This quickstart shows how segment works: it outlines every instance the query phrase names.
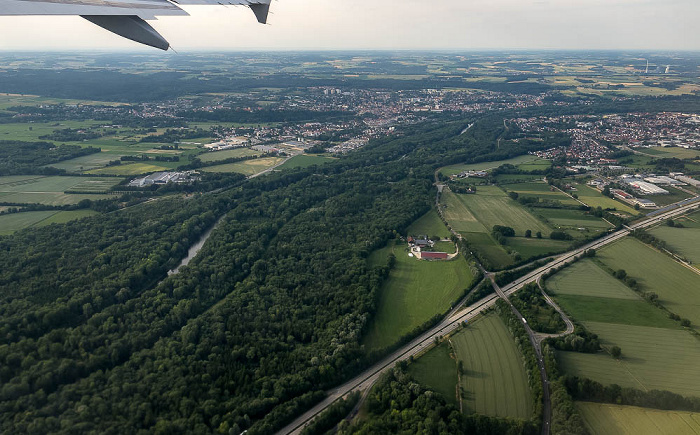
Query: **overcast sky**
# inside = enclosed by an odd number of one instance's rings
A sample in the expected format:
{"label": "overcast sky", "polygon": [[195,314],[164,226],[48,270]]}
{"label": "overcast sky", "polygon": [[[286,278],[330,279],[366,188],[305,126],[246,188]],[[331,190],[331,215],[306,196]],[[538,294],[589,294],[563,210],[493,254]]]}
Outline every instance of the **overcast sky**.
{"label": "overcast sky", "polygon": [[[191,17],[163,17],[150,23],[178,50],[209,49],[217,50],[260,49],[647,49],[700,50],[700,0],[355,0],[280,0],[273,2],[270,24],[266,26],[257,24],[251,11],[241,7],[202,6],[186,7]],[[77,17],[0,17],[0,49],[73,49],[77,48],[140,49],[138,44],[124,40]]]}

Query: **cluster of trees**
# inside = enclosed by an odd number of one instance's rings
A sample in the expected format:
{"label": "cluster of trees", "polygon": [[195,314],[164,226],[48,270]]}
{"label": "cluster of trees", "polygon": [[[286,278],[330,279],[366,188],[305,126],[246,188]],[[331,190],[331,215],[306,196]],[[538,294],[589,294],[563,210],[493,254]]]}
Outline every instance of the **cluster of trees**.
{"label": "cluster of trees", "polygon": [[58,129],[47,135],[39,136],[39,139],[61,142],[77,142],[87,140],[100,138],[104,135],[97,131],[88,129],[84,130],[80,129],[64,128],[66,129]]}
{"label": "cluster of trees", "polygon": [[560,434],[565,435],[588,435],[589,433],[583,421],[573,400],[566,387],[563,376],[560,372],[555,353],[549,342],[545,342],[542,349],[543,359],[548,375],[550,395],[551,415],[551,433],[556,435]]}
{"label": "cluster of trees", "polygon": [[198,127],[196,128],[189,128],[167,129],[164,133],[157,135],[147,135],[140,139],[140,142],[157,143],[163,143],[172,144],[187,139],[203,138],[211,136],[211,132]]}
{"label": "cluster of trees", "polygon": [[599,337],[595,334],[590,332],[581,325],[577,324],[574,329],[574,333],[561,337],[551,337],[546,340],[547,345],[552,347],[554,349],[564,351],[571,351],[587,353],[595,353],[600,351],[601,347]]}
{"label": "cluster of trees", "polygon": [[100,148],[90,147],[82,147],[75,145],[55,145],[49,142],[0,141],[0,176],[13,175],[26,175],[41,174],[46,175],[59,174],[66,171],[44,166],[61,161],[101,152]]}
{"label": "cluster of trees", "polygon": [[516,293],[510,299],[514,306],[527,318],[530,325],[535,331],[546,333],[556,333],[561,331],[566,328],[566,325],[558,312],[546,302],[537,284],[535,283],[529,283]]}
{"label": "cluster of trees", "polygon": [[303,428],[301,435],[323,435],[337,426],[341,421],[347,417],[360,400],[362,393],[358,391],[349,394],[346,398],[341,398],[330,406],[313,420],[313,421]]}

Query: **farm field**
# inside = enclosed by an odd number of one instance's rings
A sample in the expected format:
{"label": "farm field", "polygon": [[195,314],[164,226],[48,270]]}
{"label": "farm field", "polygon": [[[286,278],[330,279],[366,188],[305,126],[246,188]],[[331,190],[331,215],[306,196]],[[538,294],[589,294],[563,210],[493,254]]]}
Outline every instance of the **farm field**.
{"label": "farm field", "polygon": [[105,167],[86,171],[86,173],[91,174],[113,175],[118,176],[132,176],[167,170],[167,166],[160,165],[158,161],[158,165],[147,163],[136,163],[129,163]]}
{"label": "farm field", "polygon": [[586,377],[607,385],[613,384],[645,390],[665,390],[686,396],[700,396],[700,367],[697,363],[700,358],[700,342],[688,332],[678,328],[673,329],[591,322],[583,322],[587,329],[599,335],[602,345],[606,347],[617,345],[622,349],[622,359],[618,361],[606,353],[591,354],[572,352],[557,352],[558,359],[565,373],[581,377]]}
{"label": "farm field", "polygon": [[584,228],[596,231],[604,230],[613,227],[602,219],[578,210],[540,208],[536,208],[532,213],[548,221],[555,227],[565,229],[573,229]]}
{"label": "farm field", "polygon": [[260,155],[260,151],[256,151],[249,148],[236,148],[234,149],[212,152],[208,152],[199,155],[199,159],[203,162],[213,162],[233,158],[245,157],[252,156],[256,156]]}
{"label": "farm field", "polygon": [[516,251],[521,254],[522,258],[526,258],[565,251],[570,245],[570,243],[566,241],[552,240],[547,238],[539,239],[533,236],[532,238],[518,237],[508,238],[507,245]]}
{"label": "farm field", "polygon": [[426,235],[430,237],[436,236],[442,238],[450,238],[451,234],[440,218],[436,210],[434,208],[410,225],[407,231],[407,235]]}
{"label": "farm field", "polygon": [[619,201],[602,195],[602,193],[584,184],[576,184],[578,199],[592,207],[600,207],[604,209],[612,209],[632,215],[640,213],[631,207]]}
{"label": "farm field", "polygon": [[570,266],[558,272],[553,276],[546,280],[546,287],[548,291],[557,296],[572,295],[576,295],[615,299],[638,300],[639,296],[632,290],[620,281],[612,276],[590,259],[581,260]]}
{"label": "farm field", "polygon": [[248,176],[254,175],[273,167],[283,161],[285,159],[278,157],[268,157],[227,164],[219,165],[202,168],[203,171],[208,172],[221,172],[228,173],[233,172],[242,174]]}
{"label": "farm field", "polygon": [[477,320],[451,338],[457,359],[463,362],[465,372],[461,377],[461,387],[466,391],[466,398],[462,399],[465,412],[482,414],[492,416],[528,419],[533,411],[532,399],[521,355],[505,325],[497,315],[491,314],[483,318]]}
{"label": "farm field", "polygon": [[576,402],[575,404],[585,424],[591,435],[700,435],[700,414],[683,411],[669,411],[627,406],[586,402]]}
{"label": "farm field", "polygon": [[[505,225],[515,229],[516,235],[521,236],[529,229],[534,233],[540,231],[544,234],[549,234],[553,229],[531,214],[523,207],[506,195],[504,191],[494,186],[480,186],[476,194],[455,195],[470,212],[471,216],[467,216],[461,220],[471,220],[474,216],[489,233],[494,225]],[[479,227],[472,227],[471,231]],[[459,231],[458,227],[454,228]]]}
{"label": "farm field", "polygon": [[525,171],[545,170],[549,169],[552,165],[552,160],[538,159],[533,161],[523,163],[516,165],[518,169]]}
{"label": "farm field", "polygon": [[[628,299],[599,297],[578,295],[559,295],[555,298],[561,306],[574,320],[588,322],[601,322],[606,323],[655,327],[677,329],[680,325],[675,321],[670,319],[666,313],[639,297],[635,300]],[[599,286],[604,287],[607,282],[601,282]]]}
{"label": "farm field", "polygon": [[451,306],[472,284],[474,277],[464,257],[460,256],[451,261],[428,262],[409,257],[404,245],[399,243],[370,256],[370,265],[383,265],[391,251],[396,257],[396,262],[387,280],[382,288],[378,308],[368,334],[364,337],[363,344],[369,349],[380,349],[390,345],[437,314],[447,311]]}
{"label": "farm field", "polygon": [[113,194],[83,194],[63,193],[67,191],[102,192],[121,182],[122,178],[95,178],[60,176],[10,176],[8,177],[0,177],[0,202],[16,204],[26,204],[37,203],[47,205],[65,205],[76,204],[84,199],[98,200],[113,197]]}
{"label": "farm field", "polygon": [[101,168],[107,165],[109,162],[119,160],[122,155],[105,153],[106,152],[102,152],[80,157],[72,159],[66,160],[49,165],[51,167],[59,169],[63,169],[70,173],[78,173],[95,169]]}
{"label": "farm field", "polygon": [[670,250],[686,258],[694,264],[700,263],[700,229],[696,228],[679,228],[664,226],[660,226],[648,232],[658,238],[666,242]]}
{"label": "farm field", "polygon": [[628,275],[637,280],[641,291],[652,291],[658,294],[660,303],[672,312],[690,320],[696,329],[700,324],[700,275],[690,268],[685,267],[663,254],[635,239],[628,237],[601,249],[597,256],[603,263],[614,270],[624,269]]}
{"label": "farm field", "polygon": [[487,170],[494,169],[504,164],[511,164],[516,166],[522,164],[535,161],[540,160],[537,156],[529,155],[522,155],[513,158],[504,160],[478,163],[453,165],[442,168],[440,171],[443,175],[448,176],[458,174],[464,171],[473,170]]}
{"label": "farm field", "polygon": [[672,187],[662,186],[665,189],[671,193],[664,195],[654,195],[640,196],[641,198],[648,199],[654,202],[659,206],[664,206],[672,204],[692,197],[692,195],[686,193]]}
{"label": "farm field", "polygon": [[53,223],[64,223],[69,221],[96,214],[98,213],[91,210],[60,211],[52,210],[46,211],[36,211],[16,213],[0,215],[0,235],[8,235],[25,228],[32,227],[38,227],[52,224]]}
{"label": "farm field", "polygon": [[294,157],[289,160],[279,167],[282,169],[289,168],[295,168],[299,167],[304,168],[315,165],[321,165],[329,162],[335,159],[335,158],[323,156],[324,155],[316,155],[302,154]]}
{"label": "farm field", "polygon": [[451,355],[451,350],[447,342],[444,342],[439,345],[418,358],[410,365],[408,371],[418,382],[443,395],[448,402],[457,405],[457,385],[458,379],[457,364]]}
{"label": "farm field", "polygon": [[558,201],[565,205],[572,205],[577,206],[581,204],[576,200],[557,190],[552,191],[549,185],[543,182],[531,181],[532,182],[516,183],[503,185],[504,188],[509,191],[514,191],[525,198],[538,197],[544,200]]}

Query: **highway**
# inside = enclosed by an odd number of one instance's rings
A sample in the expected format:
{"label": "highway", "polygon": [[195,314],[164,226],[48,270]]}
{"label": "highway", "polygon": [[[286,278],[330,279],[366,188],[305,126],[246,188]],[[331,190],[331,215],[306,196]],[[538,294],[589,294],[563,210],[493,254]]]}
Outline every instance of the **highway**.
{"label": "highway", "polygon": [[[447,315],[440,323],[419,336],[373,365],[360,374],[336,388],[328,391],[326,398],[282,429],[277,433],[283,435],[300,433],[304,426],[338,399],[354,391],[364,391],[371,387],[380,377],[383,373],[390,369],[398,362],[419,354],[432,346],[437,337],[446,335],[456,330],[464,322],[473,319],[483,310],[492,307],[499,298],[499,294],[492,294],[480,300],[473,305],[460,309],[461,305]],[[551,270],[569,262],[589,249],[598,249],[608,244],[623,238],[632,230],[645,228],[685,213],[700,204],[700,197],[696,197],[693,201],[686,200],[683,204],[673,209],[659,214],[610,234],[583,246],[558,256],[551,262],[500,288],[502,296],[506,297],[519,290],[526,284],[537,280]],[[543,433],[548,433],[549,422],[545,414]],[[546,382],[546,373],[543,373],[543,389],[548,389]]]}

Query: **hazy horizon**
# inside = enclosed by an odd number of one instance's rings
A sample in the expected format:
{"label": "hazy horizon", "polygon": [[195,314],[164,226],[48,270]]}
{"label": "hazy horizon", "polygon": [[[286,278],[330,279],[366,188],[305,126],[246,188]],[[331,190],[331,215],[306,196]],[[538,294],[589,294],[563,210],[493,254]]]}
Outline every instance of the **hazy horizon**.
{"label": "hazy horizon", "polygon": [[[284,0],[272,3],[269,26],[258,25],[250,11],[243,7],[199,6],[186,7],[190,17],[163,17],[150,22],[177,50],[238,51],[262,50],[269,51],[311,51],[410,50],[414,51],[459,50],[493,51],[546,50],[683,51],[700,51],[700,26],[695,25],[700,12],[700,2],[689,0],[612,0],[578,0],[522,1],[510,0],[428,3],[415,0],[332,2],[321,0]],[[125,40],[77,17],[0,17],[0,50],[60,51],[69,50],[124,50],[153,51]]]}

